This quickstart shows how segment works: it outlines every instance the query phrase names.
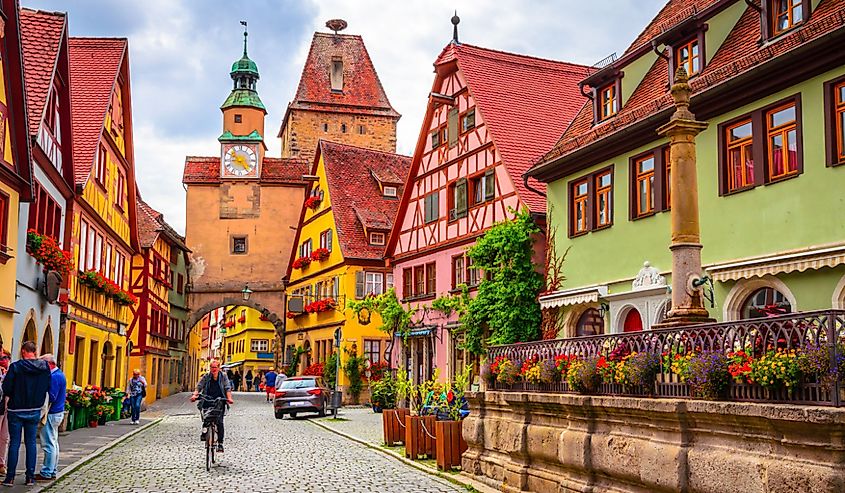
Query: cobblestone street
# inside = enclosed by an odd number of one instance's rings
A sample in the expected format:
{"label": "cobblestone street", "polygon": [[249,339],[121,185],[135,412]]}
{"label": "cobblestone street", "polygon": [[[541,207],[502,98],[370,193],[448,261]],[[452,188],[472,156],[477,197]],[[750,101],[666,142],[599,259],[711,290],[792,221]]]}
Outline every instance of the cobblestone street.
{"label": "cobblestone street", "polygon": [[260,394],[235,394],[236,402],[226,420],[226,450],[219,465],[210,472],[205,471],[204,445],[199,440],[200,425],[196,409],[186,401],[187,393],[166,399],[154,406],[148,414],[165,416],[160,423],[112,448],[45,490],[51,492],[167,492],[206,491],[245,492],[441,492],[466,491],[461,487],[422,472],[373,450],[322,429],[304,419],[275,420],[269,405]]}

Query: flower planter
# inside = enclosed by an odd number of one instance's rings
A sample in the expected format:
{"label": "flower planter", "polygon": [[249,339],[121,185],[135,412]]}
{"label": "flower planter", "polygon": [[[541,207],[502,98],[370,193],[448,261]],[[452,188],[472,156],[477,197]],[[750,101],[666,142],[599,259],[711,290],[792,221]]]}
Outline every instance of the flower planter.
{"label": "flower planter", "polygon": [[393,446],[397,444],[403,444],[405,441],[405,419],[409,413],[409,409],[405,408],[400,408],[396,409],[387,409],[383,410],[383,423],[384,443],[388,446]]}
{"label": "flower planter", "polygon": [[414,416],[408,415],[405,419],[406,428],[405,431],[405,457],[415,460],[425,456],[430,459],[435,458],[436,448],[435,426],[436,420],[435,416]]}
{"label": "flower planter", "polygon": [[88,423],[88,427],[92,428],[96,428],[98,426],[98,422],[95,418],[94,420],[90,420]]}
{"label": "flower planter", "polygon": [[463,421],[436,421],[435,426],[436,448],[436,458],[438,470],[448,471],[455,467],[460,467],[462,454],[467,450],[468,446],[462,435],[462,425]]}

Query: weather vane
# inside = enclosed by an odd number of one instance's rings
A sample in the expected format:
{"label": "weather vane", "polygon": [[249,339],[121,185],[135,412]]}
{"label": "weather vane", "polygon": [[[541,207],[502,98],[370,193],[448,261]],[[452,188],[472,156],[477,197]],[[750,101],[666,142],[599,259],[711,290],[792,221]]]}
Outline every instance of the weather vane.
{"label": "weather vane", "polygon": [[241,20],[240,23],[244,28],[244,34],[243,32],[244,40],[244,56],[248,55],[247,54],[247,44],[248,30],[247,28],[248,24],[246,20]]}

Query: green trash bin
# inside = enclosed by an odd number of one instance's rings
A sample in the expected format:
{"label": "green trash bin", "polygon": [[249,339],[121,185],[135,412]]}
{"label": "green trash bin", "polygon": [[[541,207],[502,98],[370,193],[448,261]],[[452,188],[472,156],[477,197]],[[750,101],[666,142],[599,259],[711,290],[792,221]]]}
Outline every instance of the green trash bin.
{"label": "green trash bin", "polygon": [[124,393],[117,393],[111,395],[111,400],[110,404],[113,410],[113,411],[108,417],[108,421],[116,421],[120,420],[122,409],[122,402],[124,397]]}
{"label": "green trash bin", "polygon": [[66,424],[65,431],[73,431],[75,423],[74,422],[75,417],[74,412],[74,407],[69,405],[66,406],[67,419]]}

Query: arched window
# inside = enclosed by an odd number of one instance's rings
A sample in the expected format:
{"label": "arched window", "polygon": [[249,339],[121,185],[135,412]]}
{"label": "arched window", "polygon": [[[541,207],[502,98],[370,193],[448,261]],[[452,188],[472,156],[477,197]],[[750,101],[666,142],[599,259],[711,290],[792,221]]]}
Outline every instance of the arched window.
{"label": "arched window", "polygon": [[583,336],[596,335],[604,333],[604,321],[598,310],[594,308],[589,308],[579,317],[576,327],[576,336]]}
{"label": "arched window", "polygon": [[635,332],[643,330],[643,324],[642,319],[639,312],[636,308],[631,308],[626,315],[623,324],[623,332]]}
{"label": "arched window", "polygon": [[743,319],[747,319],[769,317],[785,314],[792,312],[791,304],[783,293],[771,287],[763,287],[755,291],[743,302],[741,314]]}

